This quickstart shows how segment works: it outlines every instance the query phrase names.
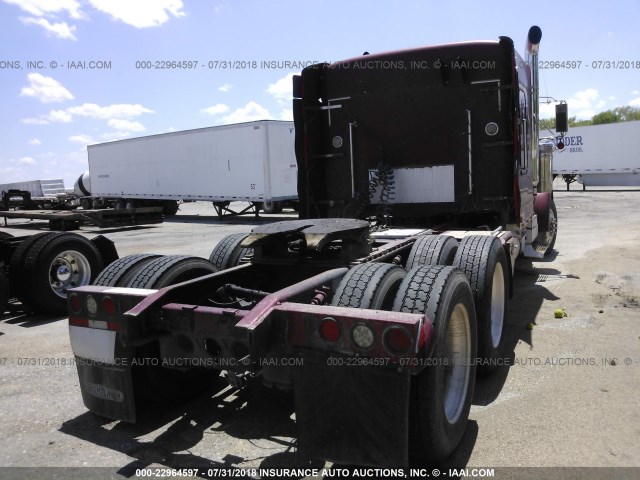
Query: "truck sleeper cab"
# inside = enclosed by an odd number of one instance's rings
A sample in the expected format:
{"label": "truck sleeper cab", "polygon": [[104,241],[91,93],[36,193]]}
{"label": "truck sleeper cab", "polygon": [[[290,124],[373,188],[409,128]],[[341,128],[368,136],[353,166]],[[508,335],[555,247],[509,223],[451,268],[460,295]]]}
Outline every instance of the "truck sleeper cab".
{"label": "truck sleeper cab", "polygon": [[[85,406],[100,415],[135,422],[136,405],[144,396],[171,401],[189,399],[214,381],[221,370],[233,387],[240,388],[254,376],[265,384],[294,391],[299,450],[310,456],[342,463],[381,466],[408,466],[411,456],[438,462],[451,454],[461,441],[467,422],[477,371],[493,371],[504,344],[505,315],[516,258],[522,254],[540,256],[551,250],[558,226],[545,172],[552,152],[538,152],[537,138],[535,58],[541,30],[531,27],[526,62],[516,54],[510,39],[428,47],[309,67],[294,79],[294,112],[300,219],[256,227],[248,234],[229,235],[216,245],[207,265],[203,259],[141,255],[123,258],[106,269],[94,285],[75,289],[69,297],[69,327]],[[473,69],[474,60],[494,68]],[[394,68],[369,68],[387,62]],[[416,68],[437,63],[439,68]]]}

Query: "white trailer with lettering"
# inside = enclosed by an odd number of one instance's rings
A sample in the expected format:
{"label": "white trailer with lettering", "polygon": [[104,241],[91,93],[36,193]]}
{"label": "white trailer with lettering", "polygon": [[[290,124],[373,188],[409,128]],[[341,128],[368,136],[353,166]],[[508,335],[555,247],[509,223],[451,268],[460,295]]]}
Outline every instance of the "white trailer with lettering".
{"label": "white trailer with lettering", "polygon": [[81,176],[82,182],[94,201],[115,202],[124,207],[148,206],[156,202],[162,202],[168,214],[181,201],[211,201],[219,214],[234,213],[229,206],[231,202],[248,202],[250,206],[242,212],[254,208],[256,213],[261,209],[268,213],[278,213],[285,204],[297,202],[297,167],[294,149],[294,122],[265,120],[167,133],[88,146],[90,184]]}
{"label": "white trailer with lettering", "polygon": [[[640,121],[627,122],[576,127],[571,127],[568,133],[563,140],[564,148],[556,150],[554,157],[553,172],[554,176],[559,175],[565,180],[568,191],[570,183],[577,181],[583,184],[583,190],[588,186],[640,186]],[[556,145],[561,138],[551,131],[556,140]]]}

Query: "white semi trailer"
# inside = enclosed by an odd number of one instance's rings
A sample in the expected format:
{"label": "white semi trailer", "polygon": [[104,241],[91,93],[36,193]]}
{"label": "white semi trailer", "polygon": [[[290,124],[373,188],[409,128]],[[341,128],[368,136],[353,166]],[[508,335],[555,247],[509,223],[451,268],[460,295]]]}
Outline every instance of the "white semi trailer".
{"label": "white semi trailer", "polygon": [[152,206],[161,202],[168,214],[175,213],[179,201],[211,201],[220,215],[225,212],[232,212],[229,207],[231,202],[249,202],[250,206],[243,211],[263,209],[267,213],[275,213],[281,210],[283,205],[297,201],[297,167],[294,149],[294,122],[265,120],[160,134],[88,146],[89,179],[85,173],[77,182],[78,192],[91,197],[94,207],[103,206],[105,202],[116,207]]}
{"label": "white semi trailer", "polygon": [[[554,155],[553,174],[562,176],[566,183],[568,191],[570,183],[577,181],[581,182],[584,190],[588,186],[640,186],[640,121],[627,122],[577,127],[572,127],[563,140],[564,148],[556,150]],[[553,135],[558,142],[561,138],[552,130]]]}
{"label": "white semi trailer", "polygon": [[53,197],[65,194],[64,179],[58,179],[42,180],[41,179],[28,181],[0,184],[0,192],[7,192],[10,190],[28,191],[32,198],[39,197]]}

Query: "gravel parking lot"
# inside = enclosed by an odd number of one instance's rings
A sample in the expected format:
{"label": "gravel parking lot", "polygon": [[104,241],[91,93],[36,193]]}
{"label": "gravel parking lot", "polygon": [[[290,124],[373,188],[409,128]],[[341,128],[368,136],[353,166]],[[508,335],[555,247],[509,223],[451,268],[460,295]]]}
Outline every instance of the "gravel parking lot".
{"label": "gravel parking lot", "polygon": [[[478,380],[469,424],[461,446],[443,468],[488,467],[638,467],[630,474],[640,473],[640,247],[640,189],[597,189],[568,191],[555,191],[559,222],[559,234],[555,253],[543,261],[518,260],[514,296],[509,306],[509,340],[504,365],[493,375]],[[292,397],[255,386],[240,392],[230,389],[211,393],[180,407],[145,411],[137,425],[108,421],[89,413],[83,405],[69,341],[66,318],[26,315],[17,304],[0,317],[0,467],[109,467],[99,470],[60,471],[61,476],[120,478],[135,476],[136,469],[149,467],[182,469],[205,465],[220,468],[323,467],[325,463],[297,456]],[[228,233],[246,232],[259,223],[295,218],[293,212],[258,219],[248,216],[219,220],[210,204],[184,203],[178,215],[160,225],[104,230],[85,228],[81,232],[88,237],[101,233],[113,240],[121,256],[136,253],[183,254],[207,257],[216,243]],[[50,470],[28,471],[2,468],[0,476],[5,478],[44,474]],[[17,236],[38,230],[35,225],[17,228],[18,221],[12,221],[5,230]],[[554,318],[555,309],[564,309],[566,317]]]}

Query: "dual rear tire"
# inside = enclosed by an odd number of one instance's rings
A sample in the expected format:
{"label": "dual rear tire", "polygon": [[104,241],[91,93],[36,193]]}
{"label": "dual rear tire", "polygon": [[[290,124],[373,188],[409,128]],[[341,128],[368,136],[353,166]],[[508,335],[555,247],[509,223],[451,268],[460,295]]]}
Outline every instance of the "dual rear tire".
{"label": "dual rear tire", "polygon": [[60,232],[46,232],[26,238],[14,251],[10,260],[11,282],[13,293],[28,310],[63,315],[67,313],[67,293],[69,289],[90,284],[102,269],[104,265],[103,258],[94,244],[86,238],[76,234]]}
{"label": "dual rear tire", "polygon": [[[162,404],[171,404],[183,402],[196,397],[212,386],[220,376],[217,372],[201,368],[192,368],[180,370],[166,368],[162,365],[159,342],[155,341],[137,348],[136,353],[137,362],[132,367],[132,373],[136,400]],[[126,287],[149,289],[158,289],[202,276],[219,270],[213,263],[203,258],[186,256],[163,256],[151,254],[138,254],[123,257],[112,263],[100,273],[94,284],[103,286]]]}
{"label": "dual rear tire", "polygon": [[410,448],[412,456],[436,462],[449,457],[460,442],[466,429],[475,383],[476,371],[488,373],[495,369],[504,343],[504,321],[509,281],[509,264],[500,240],[493,236],[466,236],[459,244],[450,236],[423,236],[415,242],[407,261],[407,270],[395,265],[374,263],[361,264],[351,269],[341,281],[333,297],[332,305],[356,308],[365,308],[424,314],[433,322],[435,333],[429,365],[412,378],[409,411],[410,437]]}
{"label": "dual rear tire", "polygon": [[332,305],[346,307],[376,309],[425,314],[435,322],[435,342],[432,354],[433,366],[425,369],[412,379],[409,417],[412,454],[435,461],[443,459],[450,455],[459,443],[465,431],[474,388],[476,344],[476,325],[472,291],[465,276],[460,270],[449,266],[416,266],[408,272],[400,266],[378,263],[365,263],[352,268],[341,281],[333,297]]}

